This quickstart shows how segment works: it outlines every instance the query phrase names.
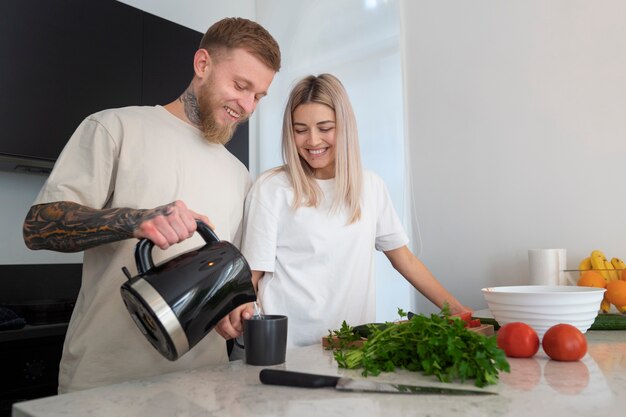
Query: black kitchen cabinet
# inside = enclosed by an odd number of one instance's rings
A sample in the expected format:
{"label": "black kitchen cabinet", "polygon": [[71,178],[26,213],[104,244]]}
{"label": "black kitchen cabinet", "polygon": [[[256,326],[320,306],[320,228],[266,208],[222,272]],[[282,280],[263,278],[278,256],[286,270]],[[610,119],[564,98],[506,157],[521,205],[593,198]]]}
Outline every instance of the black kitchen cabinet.
{"label": "black kitchen cabinet", "polygon": [[117,107],[141,103],[142,37],[142,12],[114,1],[50,0],[6,0],[0,3],[0,58],[3,62],[0,77],[0,116],[3,128],[0,153],[49,161],[55,161],[66,142],[83,118],[96,111],[111,107]]}
{"label": "black kitchen cabinet", "polygon": [[[113,0],[3,0],[0,4],[0,58],[4,64],[0,68],[0,124],[0,169],[48,172],[72,133],[85,117],[99,110],[132,105],[147,105],[166,104],[181,94],[188,85],[193,74],[192,60],[201,38],[201,33]],[[248,167],[248,124],[239,128],[228,148]]]}
{"label": "black kitchen cabinet", "polygon": [[57,325],[57,335],[51,335],[29,339],[18,338],[14,340],[0,342],[0,363],[2,363],[2,378],[0,378],[0,417],[10,416],[12,404],[16,402],[55,395],[57,394],[59,366],[65,333],[67,326]]}
{"label": "black kitchen cabinet", "polygon": [[8,329],[0,326],[0,417],[10,417],[12,404],[19,401],[55,395],[57,392],[59,363],[70,314],[80,289],[82,264],[39,264],[27,265],[16,264],[12,265],[0,265],[0,308],[12,310],[27,321],[23,327]]}
{"label": "black kitchen cabinet", "polygon": [[141,75],[142,96],[140,101],[144,104],[155,105],[171,101],[183,92],[193,77],[193,56],[202,38],[202,34],[149,14],[142,12],[142,37],[145,41],[142,47],[142,66]]}

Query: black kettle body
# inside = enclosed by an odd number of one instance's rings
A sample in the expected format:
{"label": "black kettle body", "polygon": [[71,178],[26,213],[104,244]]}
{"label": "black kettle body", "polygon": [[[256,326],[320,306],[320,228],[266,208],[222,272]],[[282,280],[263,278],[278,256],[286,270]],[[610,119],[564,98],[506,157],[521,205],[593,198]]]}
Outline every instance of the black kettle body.
{"label": "black kettle body", "polygon": [[121,286],[122,298],[133,320],[144,335],[157,350],[166,358],[172,361],[176,360],[193,347],[212,330],[219,321],[239,305],[256,300],[251,271],[244,257],[235,246],[228,242],[219,240],[212,230],[203,222],[197,220],[197,231],[207,243],[203,247],[182,254],[158,266],[154,266],[152,256],[153,242],[147,239],[140,240],[135,249],[135,258],[139,275],[132,278],[125,268],[123,269],[129,280]]}

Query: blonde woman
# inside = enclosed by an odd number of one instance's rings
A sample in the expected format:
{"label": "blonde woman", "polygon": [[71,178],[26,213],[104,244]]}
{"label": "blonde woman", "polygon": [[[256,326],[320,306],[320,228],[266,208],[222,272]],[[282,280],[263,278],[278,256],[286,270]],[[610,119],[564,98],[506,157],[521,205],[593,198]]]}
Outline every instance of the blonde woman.
{"label": "blonde woman", "polygon": [[[319,343],[329,330],[339,328],[343,320],[352,325],[375,322],[374,250],[383,251],[397,271],[432,302],[441,308],[446,301],[454,314],[468,310],[445,289],[407,247],[408,239],[394,209],[385,184],[376,174],[362,169],[356,121],[347,93],[339,80],[331,74],[304,77],[291,91],[284,115],[282,141],[284,165],[263,173],[254,184],[246,199],[242,250],[253,271],[253,279],[258,289],[258,296],[265,314],[283,314],[289,317],[288,346],[304,346]],[[243,306],[221,322],[218,331],[226,338],[238,336],[241,332],[241,316],[248,317],[252,309],[248,306]]]}

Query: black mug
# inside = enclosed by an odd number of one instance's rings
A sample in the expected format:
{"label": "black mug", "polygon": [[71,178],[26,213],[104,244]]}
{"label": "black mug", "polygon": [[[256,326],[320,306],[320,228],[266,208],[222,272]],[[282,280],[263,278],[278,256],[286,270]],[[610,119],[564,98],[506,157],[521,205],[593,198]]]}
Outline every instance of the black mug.
{"label": "black mug", "polygon": [[287,316],[281,315],[260,315],[252,318],[243,320],[243,335],[244,345],[239,347],[244,347],[245,357],[245,363],[252,365],[277,365],[285,362],[287,339],[288,320]]}

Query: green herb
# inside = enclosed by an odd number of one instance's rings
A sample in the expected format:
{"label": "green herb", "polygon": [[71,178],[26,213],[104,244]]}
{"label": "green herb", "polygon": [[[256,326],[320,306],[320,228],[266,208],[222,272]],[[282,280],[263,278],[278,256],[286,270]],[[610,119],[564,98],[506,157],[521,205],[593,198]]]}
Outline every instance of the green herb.
{"label": "green herb", "polygon": [[[359,340],[361,340],[361,336],[355,332],[353,328],[347,324],[345,320],[344,320],[339,330],[329,331],[329,334],[327,338],[329,345],[327,348],[327,350],[335,349],[342,350],[348,349],[352,342]],[[334,342],[334,338],[336,338],[336,342]]]}
{"label": "green herb", "polygon": [[[461,319],[450,317],[448,306],[444,306],[440,314],[433,314],[429,317],[422,314],[414,315],[410,320],[397,323],[388,323],[385,327],[369,325],[370,337],[361,347],[350,346],[348,343],[359,338],[352,328],[343,322],[341,329],[330,333],[329,337],[336,336],[340,342],[332,347],[334,356],[340,367],[350,369],[363,368],[362,375],[377,375],[381,372],[393,372],[397,367],[413,371],[420,371],[427,375],[435,375],[440,381],[449,382],[460,380],[474,379],[476,386],[481,387],[497,383],[499,370],[509,372],[510,368],[503,351],[497,347],[495,336],[487,337],[468,330]],[[397,313],[402,317],[407,316],[400,308]]]}

